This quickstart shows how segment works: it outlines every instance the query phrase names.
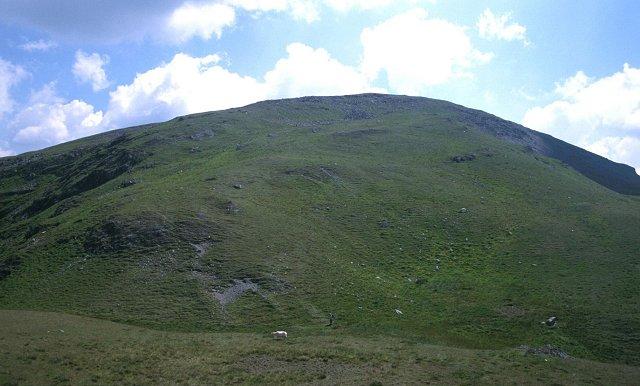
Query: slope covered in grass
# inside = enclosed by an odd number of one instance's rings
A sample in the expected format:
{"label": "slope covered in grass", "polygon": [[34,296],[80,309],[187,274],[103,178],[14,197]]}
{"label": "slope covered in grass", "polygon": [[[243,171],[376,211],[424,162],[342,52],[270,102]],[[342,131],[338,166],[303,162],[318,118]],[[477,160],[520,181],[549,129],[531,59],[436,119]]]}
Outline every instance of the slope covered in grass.
{"label": "slope covered in grass", "polygon": [[521,384],[604,384],[633,385],[640,376],[640,367],[606,364],[577,359],[563,359],[526,354],[520,350],[475,350],[441,347],[389,337],[355,337],[329,331],[308,335],[292,330],[288,341],[273,340],[269,335],[250,333],[180,333],[156,331],[92,319],[59,314],[23,311],[0,311],[0,335],[3,348],[0,352],[0,383],[41,384],[226,384],[234,383],[253,384],[399,384]]}
{"label": "slope covered in grass", "polygon": [[[429,99],[375,95],[268,101],[242,108],[177,118],[169,122],[116,131],[0,161],[0,308],[63,311],[165,330],[267,333],[275,328],[298,329],[312,335],[328,329],[347,336],[384,336],[472,348],[501,348],[551,343],[577,357],[640,364],[640,290],[638,275],[640,248],[640,197],[620,194],[588,177],[605,166],[614,171],[627,170],[598,157],[598,168],[580,172],[552,157],[549,142],[569,155],[571,147],[484,113]],[[553,315],[560,321],[554,329],[539,323]],[[632,187],[635,177],[620,173]],[[336,316],[332,328],[327,327],[330,313]]]}

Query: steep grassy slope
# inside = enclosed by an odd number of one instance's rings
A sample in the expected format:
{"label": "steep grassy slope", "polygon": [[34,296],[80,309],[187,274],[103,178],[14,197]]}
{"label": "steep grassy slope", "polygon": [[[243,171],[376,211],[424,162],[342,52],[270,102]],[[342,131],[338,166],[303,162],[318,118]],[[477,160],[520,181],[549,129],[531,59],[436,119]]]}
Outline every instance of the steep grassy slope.
{"label": "steep grassy slope", "polygon": [[[330,314],[335,315],[334,333],[346,335],[382,335],[471,348],[498,348],[551,343],[578,357],[640,364],[640,198],[620,194],[594,181],[593,175],[609,169],[620,173],[611,189],[624,185],[633,193],[634,176],[626,175],[624,167],[599,159],[583,174],[551,157],[551,151],[586,157],[557,142],[488,115],[445,102],[419,98],[365,95],[348,97],[312,98],[264,102],[238,109],[181,117],[165,123],[117,131],[0,161],[0,308],[62,311],[168,330],[266,332],[275,328],[296,329],[302,335],[324,332]],[[560,319],[557,328],[544,327],[540,322],[553,315]]]}

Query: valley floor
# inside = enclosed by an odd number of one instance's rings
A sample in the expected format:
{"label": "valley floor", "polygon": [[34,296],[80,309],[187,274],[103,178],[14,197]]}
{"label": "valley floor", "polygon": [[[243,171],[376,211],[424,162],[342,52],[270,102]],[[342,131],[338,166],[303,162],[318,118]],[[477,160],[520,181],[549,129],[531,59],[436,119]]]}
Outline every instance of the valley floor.
{"label": "valley floor", "polygon": [[640,367],[600,363],[577,359],[563,359],[524,354],[521,350],[473,350],[435,346],[387,337],[358,337],[342,335],[338,330],[329,330],[325,334],[291,331],[287,340],[276,341],[266,334],[234,333],[183,333],[159,331],[89,318],[56,313],[1,310],[0,315],[0,384],[225,384],[234,383],[303,384],[441,384],[637,384],[640,379]]}

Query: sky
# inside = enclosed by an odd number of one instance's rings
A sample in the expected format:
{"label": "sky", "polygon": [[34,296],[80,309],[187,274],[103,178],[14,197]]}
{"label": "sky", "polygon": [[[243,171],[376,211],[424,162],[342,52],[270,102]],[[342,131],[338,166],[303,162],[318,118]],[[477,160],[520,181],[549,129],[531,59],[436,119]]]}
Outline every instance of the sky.
{"label": "sky", "polygon": [[23,153],[112,129],[171,119],[175,116],[241,106],[261,100],[312,95],[338,95],[372,92],[412,95],[443,99],[488,112],[549,134],[613,160],[633,166],[640,172],[640,2],[633,0],[535,0],[527,1],[485,0],[135,0],[0,0],[0,157]]}

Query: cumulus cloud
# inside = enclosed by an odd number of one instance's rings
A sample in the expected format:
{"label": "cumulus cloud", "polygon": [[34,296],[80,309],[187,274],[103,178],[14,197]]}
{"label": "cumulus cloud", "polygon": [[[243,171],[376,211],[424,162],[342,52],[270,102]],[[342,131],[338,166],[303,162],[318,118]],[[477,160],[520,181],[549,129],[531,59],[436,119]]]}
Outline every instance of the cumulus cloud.
{"label": "cumulus cloud", "polygon": [[273,69],[265,75],[265,84],[269,97],[291,97],[307,95],[332,95],[365,92],[378,90],[370,86],[367,78],[355,68],[344,64],[335,59],[324,49],[315,49],[301,43],[294,43],[287,47],[288,56],[278,61]]}
{"label": "cumulus cloud", "polygon": [[354,93],[379,90],[369,86],[367,79],[354,68],[343,64],[335,59],[324,49],[315,49],[300,43],[292,43],[287,48],[287,57],[280,59],[270,71],[261,79],[241,75],[224,68],[218,55],[195,57],[182,53],[175,55],[171,61],[136,76],[132,83],[120,86],[110,94],[110,102],[108,111],[105,116],[110,125],[120,126],[165,119],[184,114],[235,107],[270,98]]}
{"label": "cumulus cloud", "polygon": [[57,47],[57,43],[53,42],[54,41],[40,39],[36,41],[29,41],[25,43],[20,45],[19,48],[28,52],[40,51],[44,52]]}
{"label": "cumulus cloud", "polygon": [[528,45],[529,43],[526,37],[526,27],[520,24],[511,21],[511,14],[496,15],[489,9],[485,9],[479,18],[477,25],[480,37],[490,40],[499,40],[512,41],[517,40],[523,42],[523,44]]}
{"label": "cumulus cloud", "polygon": [[318,0],[226,0],[226,3],[233,6],[255,14],[267,12],[287,12],[295,19],[310,22],[317,21],[320,17],[320,4]]}
{"label": "cumulus cloud", "polygon": [[484,53],[474,48],[466,32],[465,28],[441,19],[429,18],[425,9],[417,8],[394,17],[372,28],[366,28],[361,35],[363,50],[362,70],[371,79],[376,79],[382,71],[386,72],[389,85],[394,91],[416,95],[426,87],[441,84],[451,79],[470,76],[469,68],[489,62],[493,56],[489,53]]}
{"label": "cumulus cloud", "polygon": [[168,22],[169,32],[170,38],[182,42],[196,36],[204,40],[209,40],[214,34],[217,38],[221,37],[223,29],[233,25],[236,17],[234,8],[227,5],[216,3],[192,3],[188,2],[173,11]]}
{"label": "cumulus cloud", "polygon": [[640,167],[636,142],[640,136],[640,69],[625,64],[620,72],[598,79],[589,77],[582,71],[556,85],[555,92],[558,98],[547,105],[535,107],[527,111],[523,119],[523,124],[537,130],[545,132],[564,140],[586,148],[619,162],[634,162],[633,166]]}
{"label": "cumulus cloud", "polygon": [[263,86],[256,79],[228,71],[219,64],[221,58],[216,55],[201,57],[194,57],[180,53],[167,63],[137,75],[131,84],[118,86],[116,90],[110,93],[110,102],[107,116],[109,121],[117,125],[129,124],[169,118],[181,114],[225,108],[253,102],[264,98],[266,94]]}
{"label": "cumulus cloud", "polygon": [[630,165],[634,165],[636,169],[636,173],[640,174],[640,137],[635,137],[627,136],[625,137],[608,137],[602,138],[587,146],[587,150],[613,160]]}
{"label": "cumulus cloud", "polygon": [[354,9],[369,10],[388,6],[394,3],[394,0],[325,0],[324,3],[329,7],[341,12],[345,12]]}
{"label": "cumulus cloud", "polygon": [[78,80],[83,83],[89,83],[92,85],[93,91],[99,91],[109,87],[109,82],[106,73],[103,67],[109,62],[109,57],[105,55],[103,56],[97,53],[87,54],[80,50],[78,50],[75,55],[75,62],[73,66],[73,73]]}
{"label": "cumulus cloud", "polygon": [[10,89],[26,77],[27,73],[22,67],[13,64],[0,58],[0,118],[2,118],[4,114],[12,111],[15,103],[10,94]]}
{"label": "cumulus cloud", "polygon": [[15,145],[27,145],[31,148],[47,146],[114,128],[168,119],[177,115],[235,107],[266,99],[310,95],[346,94],[381,90],[370,86],[367,78],[355,67],[346,65],[335,59],[324,49],[315,49],[300,43],[292,43],[287,48],[287,56],[277,61],[273,68],[260,78],[241,75],[224,68],[219,55],[195,57],[182,53],[175,55],[170,62],[162,64],[145,72],[137,74],[131,83],[119,86],[111,92],[108,107],[104,112],[81,100],[66,101],[55,93],[55,84],[49,84],[33,94],[27,104],[12,120],[11,126],[16,132],[12,139]]}
{"label": "cumulus cloud", "polygon": [[18,144],[26,144],[37,147],[47,146],[93,134],[103,130],[103,113],[95,110],[93,106],[83,101],[77,100],[66,102],[61,98],[55,95],[53,84],[49,84],[31,96],[28,106],[19,112],[11,122],[11,126],[19,128],[12,141]]}

